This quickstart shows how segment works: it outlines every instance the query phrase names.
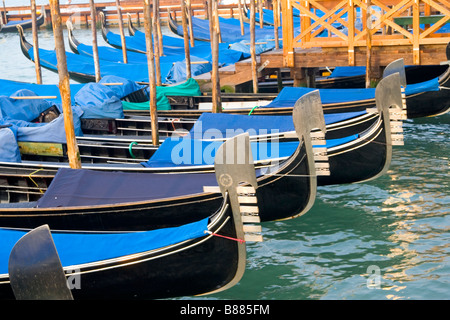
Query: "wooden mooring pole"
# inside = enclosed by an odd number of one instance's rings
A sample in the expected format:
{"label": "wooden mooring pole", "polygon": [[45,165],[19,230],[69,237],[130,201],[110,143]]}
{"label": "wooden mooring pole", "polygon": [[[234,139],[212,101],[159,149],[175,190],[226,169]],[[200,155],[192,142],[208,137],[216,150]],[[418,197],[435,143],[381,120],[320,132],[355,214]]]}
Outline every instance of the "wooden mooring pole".
{"label": "wooden mooring pole", "polygon": [[244,35],[245,31],[244,29],[243,12],[242,4],[241,1],[243,0],[238,0],[239,19],[240,21],[241,35]]}
{"label": "wooden mooring pole", "polygon": [[187,0],[187,5],[186,7],[188,19],[189,35],[190,43],[191,47],[194,47],[195,43],[194,42],[194,33],[192,20],[192,16],[193,12],[192,11],[191,0]]}
{"label": "wooden mooring pole", "polygon": [[33,39],[33,45],[34,61],[35,65],[36,77],[37,84],[42,84],[42,75],[40,63],[39,50],[38,35],[38,31],[36,19],[36,1],[34,0],[30,0],[31,8],[32,29]]}
{"label": "wooden mooring pole", "polygon": [[118,16],[119,29],[120,33],[122,47],[123,59],[123,63],[128,63],[127,55],[126,42],[125,36],[124,33],[123,21],[122,17],[122,13],[120,4],[120,0],[116,0],[116,4]]}
{"label": "wooden mooring pole", "polygon": [[[160,61],[161,53],[160,51],[161,47],[159,44],[162,39],[162,38],[159,37],[158,29],[159,21],[159,14],[158,12],[159,2],[158,0],[154,0],[153,3],[153,21],[152,19],[153,26],[152,30],[154,34],[153,38],[154,42],[154,47],[153,45],[154,50],[155,68],[156,86],[161,86],[162,84],[161,76]],[[128,20],[131,21],[131,19]]]}
{"label": "wooden mooring pole", "polygon": [[218,68],[218,49],[219,45],[218,16],[218,9],[217,0],[210,0],[208,4],[209,15],[211,48],[212,52],[212,70],[211,74],[212,96],[212,113],[218,113],[222,112],[221,100],[220,87],[220,82]]}
{"label": "wooden mooring pole", "polygon": [[51,12],[57,60],[57,66],[59,77],[59,88],[62,100],[62,104],[65,130],[66,133],[67,151],[70,167],[74,169],[81,169],[81,160],[74,129],[72,108],[71,107],[70,80],[67,68],[67,64],[64,43],[64,39],[61,24],[62,18],[61,20],[59,0],[49,0]]}
{"label": "wooden mooring pole", "polygon": [[150,98],[150,113],[151,121],[152,141],[153,145],[158,146],[159,144],[159,134],[158,121],[157,108],[156,91],[155,72],[154,53],[153,49],[152,32],[152,21],[150,4],[150,0],[144,0],[144,20],[146,44],[146,51],[148,63],[149,80]]}
{"label": "wooden mooring pole", "polygon": [[372,36],[371,32],[372,28],[371,7],[371,0],[365,0],[367,1],[366,22],[366,33],[367,31],[366,40],[366,78],[365,80],[366,88],[369,88],[371,85],[371,80],[372,76],[371,71],[372,66],[371,62],[372,54]]}
{"label": "wooden mooring pole", "polygon": [[99,60],[98,47],[97,40],[96,19],[97,12],[96,11],[95,7],[94,0],[90,0],[90,4],[91,24],[92,35],[93,51],[93,57],[94,61],[95,73],[96,82],[98,82],[101,80],[101,76]]}
{"label": "wooden mooring pole", "polygon": [[154,0],[155,6],[155,13],[154,18],[156,21],[156,30],[158,37],[159,52],[160,56],[164,55],[163,50],[163,38],[161,26],[160,13],[160,7],[159,9],[160,4],[159,0]]}
{"label": "wooden mooring pole", "polygon": [[257,69],[256,65],[257,65],[256,59],[255,38],[255,4],[253,0],[251,0],[250,3],[251,16],[250,17],[250,50],[252,64],[251,62],[252,67],[251,70],[252,70],[253,90],[254,93],[258,93],[258,84]]}
{"label": "wooden mooring pole", "polygon": [[188,30],[186,13],[186,7],[185,0],[180,0],[181,2],[181,8],[182,24],[183,30],[184,46],[185,50],[186,70],[186,79],[192,78],[191,77],[191,65],[190,58],[189,39]]}

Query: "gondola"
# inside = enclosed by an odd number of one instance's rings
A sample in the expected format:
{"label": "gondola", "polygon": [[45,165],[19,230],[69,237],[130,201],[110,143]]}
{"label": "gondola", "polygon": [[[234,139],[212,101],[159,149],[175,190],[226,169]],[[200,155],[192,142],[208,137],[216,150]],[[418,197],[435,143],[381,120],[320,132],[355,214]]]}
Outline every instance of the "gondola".
{"label": "gondola", "polygon": [[[260,221],[266,221],[291,218],[305,214],[315,201],[316,183],[315,165],[311,150],[311,144],[307,135],[293,155],[269,172],[258,172],[256,177],[248,134],[243,134],[227,140],[218,150],[213,172],[176,174],[157,174],[121,172],[63,169],[59,170],[45,194],[35,203],[25,203],[7,204],[0,209],[0,226],[30,228],[45,223],[53,229],[128,231],[149,230],[156,227],[170,227],[175,223],[184,224],[203,218],[219,208],[223,198],[217,184],[215,176],[221,181],[238,186],[240,181],[248,181],[240,172],[243,163],[252,168],[247,176],[255,177],[249,182],[253,189],[244,188],[243,192],[256,197],[252,199],[242,198],[242,204],[258,202]],[[221,153],[224,149],[232,152],[231,163],[229,158],[219,161]],[[228,167],[235,164],[228,172],[237,171],[237,178],[219,167]],[[284,203],[283,211],[277,210],[280,202]],[[72,187],[78,190],[67,190]]]}
{"label": "gondola", "polygon": [[[371,128],[357,135],[348,138],[334,146],[328,145],[327,157],[331,171],[327,170],[327,163],[323,173],[330,176],[318,177],[318,185],[346,183],[352,183],[371,179],[384,173],[390,162],[392,154],[392,145],[402,144],[401,121],[395,118],[391,119],[387,106],[401,106],[401,94],[388,93],[384,95],[391,100],[382,104],[379,100],[379,107],[383,112],[377,112],[379,119],[373,124]],[[35,162],[31,161],[25,161],[21,163],[1,163],[1,178],[4,182],[2,188],[3,202],[29,201],[40,198],[59,167],[68,167],[68,164]],[[177,164],[168,164],[171,160],[169,148],[169,158],[165,150],[155,160],[151,158],[144,168],[138,165],[106,165],[102,164],[92,165],[84,165],[85,168],[107,171],[109,170],[133,172],[176,173],[210,172],[212,168],[208,163],[195,165],[185,163]],[[281,169],[288,163],[296,163],[299,159],[293,160],[294,155],[299,155],[297,151],[287,158],[277,159],[278,163],[282,163]],[[321,156],[325,156],[324,150],[319,149],[323,143],[323,139],[312,143],[317,149],[318,163]],[[296,176],[306,175],[298,172],[294,175],[286,175],[292,179]],[[379,87],[378,96],[388,89]],[[404,117],[404,110],[395,110],[399,115]],[[291,142],[291,146],[298,148],[300,145]],[[261,185],[270,186],[269,182]],[[390,83],[393,89],[396,84]],[[384,79],[382,83],[388,81]]]}
{"label": "gondola", "polygon": [[[356,67],[339,67],[334,69],[330,76],[316,79],[316,88],[365,88],[365,68]],[[426,81],[440,76],[447,71],[448,65],[442,64],[444,65],[413,65],[405,67],[405,72],[407,84],[414,84]],[[354,68],[361,68],[361,73],[356,70],[353,72],[346,72],[347,68],[351,69]],[[355,73],[355,75],[347,75],[351,73]]]}
{"label": "gondola", "polygon": [[[164,45],[164,55],[159,57],[159,68],[162,82],[165,84],[173,83],[186,78],[179,76],[174,76],[174,68],[179,70],[181,65],[185,69],[185,62],[186,55],[184,47],[171,47]],[[211,44],[204,44],[198,45],[190,49],[191,70],[191,74],[195,76],[204,73],[209,72],[212,61]],[[218,53],[218,62],[220,66],[224,66],[233,65],[237,62],[249,56],[243,52],[231,49],[227,44],[219,44]],[[73,32],[73,25],[68,20],[68,36],[69,46],[74,53],[93,58],[93,50],[92,46],[80,43],[76,38]],[[123,62],[123,51],[116,48],[102,46],[98,46],[97,50],[100,60],[115,62]],[[148,64],[147,56],[141,53],[127,52],[128,63],[137,63]]]}
{"label": "gondola", "polygon": [[[104,60],[100,59],[100,71],[101,77],[108,75],[125,77],[130,80],[140,83],[148,84],[148,62],[130,62],[126,64],[121,62]],[[70,78],[80,83],[95,82],[95,77],[96,71],[93,63],[92,57],[66,52],[67,60],[67,67]],[[186,66],[185,61],[174,61],[160,62],[161,72],[161,79],[164,84],[172,84],[181,82],[186,80],[185,72]],[[39,48],[40,60],[42,67],[51,71],[57,73],[57,62],[55,50],[48,50]],[[191,66],[191,75],[195,76],[209,72],[211,69],[211,63],[203,58],[191,56],[191,61],[199,62]],[[22,52],[28,60],[33,61],[33,45],[26,41],[22,30],[20,30],[20,44]]]}
{"label": "gondola", "polygon": [[[230,23],[219,17],[221,37],[222,41],[226,43],[233,43],[250,40],[250,28],[248,23],[245,23],[244,29],[246,29],[242,36],[239,24]],[[194,40],[199,41],[205,41],[209,42],[210,40],[209,21],[197,18],[193,16],[191,20],[193,24],[193,28]],[[268,26],[263,29],[256,28],[255,31],[256,40],[265,40],[267,43],[262,51],[273,49],[275,47],[275,43],[273,39],[274,31],[274,27]],[[183,28],[179,26],[175,18],[173,17],[171,11],[168,14],[168,25],[170,30],[175,34],[182,37],[184,36]]]}
{"label": "gondola", "polygon": [[[182,168],[178,170],[157,168],[114,166],[84,166],[85,169],[97,169],[79,173],[77,170],[64,169],[79,177],[66,177],[59,174],[60,167],[40,165],[41,170],[32,175],[34,182],[41,183],[39,176],[49,178],[54,175],[49,188],[36,202],[7,203],[0,210],[0,226],[26,225],[31,228],[44,222],[54,229],[106,228],[114,230],[126,230],[131,227],[148,229],[154,221],[168,223],[164,211],[178,212],[178,216],[186,222],[203,215],[207,211],[218,206],[219,196],[214,177],[214,165]],[[301,142],[296,144],[296,149],[288,158],[258,170],[256,198],[259,204],[259,214],[262,221],[284,219],[298,216],[307,212],[315,200],[316,180],[316,167],[310,137],[311,126],[324,129],[323,117],[316,117],[314,121],[309,121],[296,113],[295,117],[296,125]],[[74,185],[79,191],[72,190],[68,193],[81,199],[86,206],[71,206],[67,204],[49,204],[56,199],[63,200],[64,196],[50,193],[64,191],[60,184],[64,185],[66,179],[73,181],[82,181],[80,186]],[[22,175],[33,168],[28,164],[11,164],[10,168],[6,163],[2,168],[4,178],[10,178],[12,172],[16,169],[16,178],[25,181],[26,177],[17,173],[22,166]],[[112,211],[108,203],[120,201],[125,202],[127,192],[134,199],[148,199],[137,203],[130,204],[124,203],[120,210]],[[88,198],[96,198],[92,192],[100,192],[95,202],[86,203],[87,198],[82,194],[87,191],[86,186],[94,188],[88,192]],[[120,185],[110,179],[111,171],[120,172]],[[249,157],[241,152],[235,154],[241,162]],[[278,210],[278,201],[282,201],[286,205],[282,211]],[[103,192],[103,186],[114,186],[111,192]],[[309,102],[305,96],[298,104]],[[59,213],[64,213],[65,219],[58,219]],[[326,164],[326,159],[319,159],[318,163]],[[230,143],[228,139],[219,148],[219,152],[225,144]],[[20,213],[25,211],[34,212],[30,215]],[[320,112],[320,105],[316,105],[316,111]],[[201,209],[194,204],[201,202]],[[245,137],[250,144],[248,132]],[[204,191],[204,186],[213,188]],[[85,226],[87,218],[90,225]],[[130,214],[130,210],[134,210],[135,214]],[[15,188],[11,182],[10,189]],[[241,134],[233,139],[238,140]]]}
{"label": "gondola", "polygon": [[[107,28],[106,24],[106,20],[103,12],[99,12],[100,20],[101,24],[102,36],[106,43],[115,48],[121,49],[122,47],[121,40]],[[135,42],[132,38],[126,36],[127,51],[129,51],[146,54],[146,46],[145,42],[139,41]]]}
{"label": "gondola", "polygon": [[[90,232],[86,230],[78,231],[68,224],[71,229],[56,230],[52,228],[52,237],[66,277],[70,279],[78,276],[78,284],[72,288],[71,293],[74,299],[152,299],[209,294],[225,290],[237,284],[244,274],[246,261],[246,241],[262,241],[260,226],[256,223],[258,204],[247,205],[253,212],[251,224],[239,207],[238,190],[239,186],[221,177],[226,176],[235,181],[245,181],[254,179],[255,172],[251,165],[230,165],[218,165],[217,178],[222,193],[217,196],[216,206],[209,206],[214,209],[208,213],[198,199],[193,198],[192,209],[196,207],[205,214],[200,220],[193,216],[190,223],[182,223],[184,206],[174,211],[169,205],[162,212],[166,218],[159,223],[152,223],[148,230],[141,224],[144,220],[138,219],[134,220],[131,216],[140,215],[137,203],[133,209],[131,204],[112,204],[108,206],[112,216],[122,216],[127,221],[126,215],[134,221],[135,225],[127,225],[132,229],[140,229],[141,233],[128,230],[117,232],[94,230]],[[25,234],[27,227],[21,225],[20,229],[1,228],[0,233],[3,240],[0,249],[0,299],[15,299],[14,292],[10,284],[8,261],[20,263],[16,251],[10,256],[13,247]],[[32,268],[37,271],[44,266],[30,265],[37,260],[25,260],[24,270]],[[84,216],[84,226],[89,227],[90,216]],[[63,225],[68,223],[66,217],[58,216]],[[161,227],[165,220],[171,227]],[[126,208],[131,211],[123,213]]]}
{"label": "gondola", "polygon": [[[28,29],[32,28],[32,22],[31,18],[26,20],[14,21],[10,21],[5,24],[1,24],[0,29],[0,33],[15,32],[17,32],[17,26],[19,26],[23,28],[24,29]],[[45,21],[46,15],[44,7],[42,5],[41,13],[36,19],[36,26],[39,28]]]}
{"label": "gondola", "polygon": [[[446,88],[450,88],[450,69],[448,63],[445,63],[446,69],[440,76],[430,80],[410,85],[406,85],[406,81],[404,76],[402,82],[405,88],[405,102],[407,109],[407,117],[410,119],[415,118],[435,116],[448,112],[450,107],[450,91]],[[319,89],[323,102],[324,113],[333,113],[359,111],[365,110],[375,106],[374,88],[366,89]],[[251,113],[254,114],[290,114],[292,106],[295,102],[295,99],[307,92],[315,90],[314,88],[285,87],[272,102],[261,107],[257,108],[242,108],[231,110],[223,110],[226,112],[245,114]],[[203,112],[194,108],[187,110],[178,109],[159,112],[162,116],[186,117],[189,115],[194,115]],[[403,60],[399,59],[389,64],[396,70],[404,74]],[[235,100],[240,101],[240,95],[236,94]],[[233,99],[231,95],[226,96],[229,102]],[[282,95],[286,97],[280,105]],[[385,70],[390,70],[389,65]],[[207,98],[199,97],[204,100]],[[190,104],[196,106],[196,103]]]}

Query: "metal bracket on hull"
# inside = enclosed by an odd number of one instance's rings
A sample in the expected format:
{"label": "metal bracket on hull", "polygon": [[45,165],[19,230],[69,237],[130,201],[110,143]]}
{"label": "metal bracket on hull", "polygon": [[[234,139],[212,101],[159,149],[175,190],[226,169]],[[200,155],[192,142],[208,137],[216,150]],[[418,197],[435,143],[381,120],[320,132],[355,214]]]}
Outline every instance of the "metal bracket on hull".
{"label": "metal bracket on hull", "polygon": [[221,145],[216,154],[215,159],[215,171],[220,190],[224,196],[228,193],[235,218],[239,220],[243,227],[238,234],[239,238],[249,241],[262,241],[261,231],[261,227],[257,225],[248,225],[248,223],[260,223],[258,204],[256,196],[257,183],[253,157],[248,133],[243,133],[227,140]]}

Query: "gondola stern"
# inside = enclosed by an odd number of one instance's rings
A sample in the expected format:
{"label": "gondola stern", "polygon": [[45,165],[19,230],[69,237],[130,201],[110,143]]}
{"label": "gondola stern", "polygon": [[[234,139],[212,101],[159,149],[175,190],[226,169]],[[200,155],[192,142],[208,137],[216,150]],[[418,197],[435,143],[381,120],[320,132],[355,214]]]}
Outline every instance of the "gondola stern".
{"label": "gondola stern", "polygon": [[69,46],[72,51],[77,54],[79,54],[78,48],[79,42],[74,36],[73,33],[73,25],[70,19],[69,18],[66,22],[68,33],[68,40]]}
{"label": "gondola stern", "polygon": [[224,197],[229,195],[234,218],[236,222],[236,232],[239,238],[247,241],[262,241],[262,236],[257,234],[261,227],[253,224],[260,224],[259,210],[257,202],[256,194],[258,186],[253,157],[250,144],[250,138],[248,133],[243,133],[227,140],[220,146],[216,154],[214,164],[217,181],[221,192]]}
{"label": "gondola stern", "polygon": [[106,19],[105,15],[103,11],[100,11],[99,14],[100,19],[101,23],[101,33],[104,40],[109,44],[109,39],[108,41],[107,35],[109,32],[109,31],[106,25]]}
{"label": "gondola stern", "polygon": [[130,36],[134,36],[136,31],[136,29],[133,24],[132,20],[131,15],[130,13],[127,13],[127,17],[128,21],[127,28]]}
{"label": "gondola stern", "polygon": [[225,202],[231,210],[235,227],[236,238],[227,240],[237,242],[238,250],[237,257],[238,261],[234,277],[225,285],[213,291],[199,295],[211,294],[223,291],[236,285],[242,278],[246,268],[246,242],[259,242],[263,241],[262,232],[256,195],[257,184],[253,158],[251,152],[250,141],[248,133],[245,133],[226,140],[220,147],[215,156],[215,168],[217,181]]}
{"label": "gondola stern", "polygon": [[24,32],[22,26],[18,25],[17,24],[17,29],[19,33],[20,42],[20,46],[23,54],[24,54],[27,59],[32,60],[33,60],[30,55],[29,52],[33,47],[33,45],[29,43],[26,39],[24,35]]}
{"label": "gondola stern", "polygon": [[376,88],[375,95],[376,104],[378,112],[381,114],[385,133],[386,145],[386,159],[384,167],[380,172],[380,173],[372,178],[373,179],[385,174],[389,168],[392,158],[392,146],[404,146],[403,125],[402,127],[403,121],[407,118],[406,111],[406,107],[404,104],[404,93],[401,84],[401,75],[398,73],[394,73],[387,76],[380,81]]}

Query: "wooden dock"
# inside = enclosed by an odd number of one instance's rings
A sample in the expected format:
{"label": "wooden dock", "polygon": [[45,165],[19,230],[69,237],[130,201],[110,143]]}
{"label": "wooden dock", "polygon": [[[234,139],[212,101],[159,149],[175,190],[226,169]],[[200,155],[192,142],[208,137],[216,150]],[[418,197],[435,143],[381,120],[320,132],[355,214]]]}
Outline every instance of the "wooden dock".
{"label": "wooden dock", "polygon": [[[381,77],[383,68],[396,59],[403,58],[406,65],[435,65],[447,60],[446,47],[450,40],[450,34],[438,30],[450,20],[450,4],[446,1],[423,0],[319,0],[281,0],[282,13],[283,49],[261,54],[257,68],[264,64],[264,74],[270,74],[281,68],[289,68],[295,85],[303,85],[308,82],[307,76],[315,73],[310,70],[322,67],[351,66],[367,66],[368,47],[370,47],[370,75],[375,81]],[[236,63],[234,78],[238,80],[240,72],[243,80],[251,71],[251,65],[246,61]],[[300,13],[300,25],[295,25],[295,10]],[[337,29],[334,23],[340,23],[345,29]],[[293,30],[300,26],[301,32],[295,35]],[[362,23],[362,27],[358,28],[357,19]],[[327,31],[329,36],[324,36],[323,31]],[[370,45],[368,45],[368,35],[370,35]],[[371,25],[366,23],[370,17]],[[372,6],[366,4],[370,1]],[[377,12],[372,8],[377,7]]]}

